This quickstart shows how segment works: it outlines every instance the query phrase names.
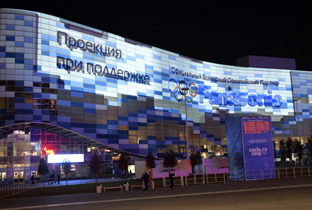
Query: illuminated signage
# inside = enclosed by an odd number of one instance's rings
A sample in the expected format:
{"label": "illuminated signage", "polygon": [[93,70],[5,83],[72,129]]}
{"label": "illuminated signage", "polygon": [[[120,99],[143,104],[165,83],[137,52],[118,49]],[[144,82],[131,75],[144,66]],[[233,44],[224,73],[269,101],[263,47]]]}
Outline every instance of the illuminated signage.
{"label": "illuminated signage", "polygon": [[91,53],[99,54],[103,56],[110,56],[118,58],[121,58],[122,53],[121,50],[119,50],[113,47],[103,46],[99,44],[93,43],[89,41],[85,41],[81,39],[77,39],[77,41],[74,37],[70,37],[67,33],[59,31],[57,33],[57,41],[59,45],[62,45],[62,37],[64,37],[64,42],[67,47],[71,50],[79,48],[82,51],[87,51]]}
{"label": "illuminated signage", "polygon": [[238,79],[233,79],[230,77],[222,77],[224,78],[217,77],[213,77],[203,74],[196,74],[189,72],[185,72],[176,68],[172,67],[171,73],[182,76],[190,77],[198,79],[201,79],[213,82],[217,82],[237,84],[251,84],[269,86],[267,85],[277,86],[279,85],[279,81],[274,81],[256,80]]}
{"label": "illuminated signage", "polygon": [[49,155],[54,155],[54,150],[46,150],[46,154]]}
{"label": "illuminated signage", "polygon": [[44,147],[42,151],[41,150],[41,155],[54,155],[54,150],[50,150],[45,147]]}
{"label": "illuminated signage", "polygon": [[56,155],[47,155],[47,163],[63,163],[64,161],[68,161],[72,163],[84,162],[84,154],[58,154]]}
{"label": "illuminated signage", "polygon": [[[283,102],[282,96],[278,94],[271,96],[272,93],[269,89],[268,94],[251,94],[243,93],[223,92],[209,91],[208,86],[204,85],[198,85],[198,94],[200,97],[199,103],[204,103],[204,99],[208,99],[210,104],[215,105],[244,106],[249,105],[253,107],[257,105],[260,106],[264,106],[268,107],[273,105],[277,107],[282,106]],[[184,81],[177,82],[174,78],[170,78],[168,82],[168,86],[169,90],[175,97],[177,101],[181,101],[179,97],[175,96],[178,94],[185,94],[179,90],[183,89],[182,88],[187,86],[186,82]],[[192,89],[196,88],[196,94],[197,92],[197,86],[193,83],[194,88],[192,88],[190,83],[188,88],[194,92]],[[195,92],[193,95],[192,92],[190,92],[191,96],[196,96]],[[182,83],[184,87],[181,87]],[[187,102],[191,102],[188,99]]]}
{"label": "illuminated signage", "polygon": [[[100,65],[89,62],[85,63],[84,61],[80,60],[71,59],[65,56],[56,56],[57,68],[64,69],[70,74],[70,72],[79,72],[92,74],[96,76],[106,77],[132,82],[148,85],[150,85],[150,79],[149,75],[142,74],[125,70],[119,69],[113,67],[105,66]],[[76,39],[70,36],[66,32],[57,31],[57,41],[60,46],[63,43],[71,50],[80,48],[79,49],[84,52],[86,51],[90,53],[105,56],[115,57],[117,59],[121,59],[122,52],[114,47],[104,46],[89,41],[85,41],[81,39]]]}
{"label": "illuminated signage", "polygon": [[118,79],[126,81],[149,85],[150,83],[150,77],[147,75],[141,74],[120,69],[116,70],[114,67],[110,68],[107,67],[109,66],[102,66],[98,64],[94,65],[93,63],[89,63],[85,64],[81,61],[73,60],[68,58],[60,57],[62,56],[57,56],[56,60],[57,64],[57,68],[64,69],[70,74],[71,71],[75,72],[80,72],[85,73],[85,68],[87,73],[92,74],[97,76],[113,78],[114,79]]}

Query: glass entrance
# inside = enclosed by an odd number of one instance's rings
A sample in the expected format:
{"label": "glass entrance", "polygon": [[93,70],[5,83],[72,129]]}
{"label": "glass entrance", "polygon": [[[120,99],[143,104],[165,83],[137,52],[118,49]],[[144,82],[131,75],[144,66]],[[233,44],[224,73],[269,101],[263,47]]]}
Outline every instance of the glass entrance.
{"label": "glass entrance", "polygon": [[15,171],[14,174],[14,183],[23,183],[24,181],[24,171]]}

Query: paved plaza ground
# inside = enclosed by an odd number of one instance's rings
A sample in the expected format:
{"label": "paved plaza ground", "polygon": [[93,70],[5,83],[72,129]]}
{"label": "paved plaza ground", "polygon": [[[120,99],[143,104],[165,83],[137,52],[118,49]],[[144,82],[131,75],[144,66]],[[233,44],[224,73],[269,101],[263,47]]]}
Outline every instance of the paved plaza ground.
{"label": "paved plaza ground", "polygon": [[254,181],[230,183],[222,184],[224,183],[215,184],[197,185],[181,187],[175,187],[173,191],[172,191],[167,188],[157,188],[153,190],[141,190],[139,189],[132,191],[125,192],[115,191],[103,193],[89,193],[70,195],[48,196],[43,197],[21,198],[12,198],[0,200],[0,209],[15,208],[22,209],[26,207],[31,208],[39,208],[46,207],[48,205],[56,207],[67,206],[77,206],[79,204],[84,205],[117,201],[154,199],[160,198],[173,197],[204,195],[213,194],[220,194],[238,192],[236,193],[245,192],[263,191],[269,189],[282,191],[288,189],[294,189],[306,187],[312,187],[312,178],[298,178],[296,179],[290,179]]}

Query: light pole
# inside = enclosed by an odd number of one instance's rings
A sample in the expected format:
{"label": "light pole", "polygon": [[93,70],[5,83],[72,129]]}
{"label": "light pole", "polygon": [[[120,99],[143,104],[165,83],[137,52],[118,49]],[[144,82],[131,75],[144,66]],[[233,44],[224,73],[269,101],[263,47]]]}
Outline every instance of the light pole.
{"label": "light pole", "polygon": [[299,115],[298,110],[298,102],[301,102],[301,100],[294,100],[294,102],[296,105],[296,112],[298,124],[299,139],[300,144],[301,144],[301,140],[300,127]]}
{"label": "light pole", "polygon": [[185,88],[181,88],[184,92],[185,106],[185,110],[186,120],[185,118],[186,126],[186,140],[187,144],[186,149],[187,155],[187,159],[189,159],[189,145],[188,132],[187,117],[187,111],[186,98],[186,94],[189,89],[188,87],[183,87]]}
{"label": "light pole", "polygon": [[284,135],[283,131],[284,125],[284,118],[281,118],[280,123],[281,121],[282,133],[282,137],[284,141]]}

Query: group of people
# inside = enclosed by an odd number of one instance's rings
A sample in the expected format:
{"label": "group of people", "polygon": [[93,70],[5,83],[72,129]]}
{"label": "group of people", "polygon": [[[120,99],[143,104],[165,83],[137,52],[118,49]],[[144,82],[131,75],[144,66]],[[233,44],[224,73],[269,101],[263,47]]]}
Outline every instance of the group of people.
{"label": "group of people", "polygon": [[[151,172],[146,172],[141,176],[143,177],[141,177],[144,183],[145,188],[143,189],[147,190],[149,189],[152,190],[153,188],[152,183],[153,179],[151,175]],[[175,174],[171,171],[169,171],[169,177],[170,185],[169,189],[172,190],[173,190],[174,184]]]}
{"label": "group of people", "polygon": [[[56,183],[55,178],[55,177],[54,173],[51,173],[50,175],[50,179],[49,184],[51,182],[52,185],[54,181],[55,184]],[[58,184],[60,184],[60,174],[57,175]]]}
{"label": "group of people", "polygon": [[[56,183],[55,178],[55,177],[54,173],[51,173],[49,179],[48,184],[53,184],[53,182]],[[37,184],[35,183],[36,181],[34,174],[33,174],[30,179],[31,181],[31,186]],[[58,174],[57,177],[58,184],[60,184],[60,180],[61,180],[60,174]]]}

